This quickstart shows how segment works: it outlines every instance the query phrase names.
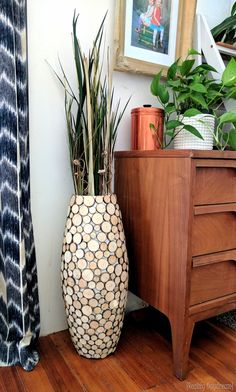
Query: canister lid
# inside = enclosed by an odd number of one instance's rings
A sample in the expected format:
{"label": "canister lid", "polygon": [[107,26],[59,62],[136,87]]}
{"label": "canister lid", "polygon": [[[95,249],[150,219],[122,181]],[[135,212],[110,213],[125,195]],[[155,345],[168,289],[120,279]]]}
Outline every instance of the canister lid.
{"label": "canister lid", "polygon": [[164,115],[164,110],[160,108],[153,107],[150,105],[145,105],[142,107],[134,108],[131,110],[131,114],[153,114]]}

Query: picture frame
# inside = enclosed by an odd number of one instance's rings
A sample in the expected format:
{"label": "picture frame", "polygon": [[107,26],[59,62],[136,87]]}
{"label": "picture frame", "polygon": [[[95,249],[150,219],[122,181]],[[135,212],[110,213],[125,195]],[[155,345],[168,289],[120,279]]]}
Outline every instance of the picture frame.
{"label": "picture frame", "polygon": [[162,69],[165,76],[168,68],[178,57],[186,57],[188,49],[192,47],[193,31],[197,0],[162,0],[163,4],[166,2],[171,5],[173,11],[177,3],[177,10],[175,19],[172,28],[170,25],[172,16],[170,15],[169,31],[172,36],[170,35],[168,39],[172,42],[171,50],[168,49],[168,57],[164,56],[157,52],[152,54],[153,48],[146,48],[143,45],[143,48],[135,47],[132,43],[130,37],[134,30],[134,23],[131,21],[133,13],[134,0],[116,0],[116,19],[114,43],[114,69],[120,71],[151,75],[158,73]]}

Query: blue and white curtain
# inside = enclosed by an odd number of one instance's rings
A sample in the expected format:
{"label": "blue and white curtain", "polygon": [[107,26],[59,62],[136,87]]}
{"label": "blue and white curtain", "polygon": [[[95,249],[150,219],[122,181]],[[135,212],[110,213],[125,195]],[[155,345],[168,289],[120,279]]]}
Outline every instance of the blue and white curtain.
{"label": "blue and white curtain", "polygon": [[26,0],[0,0],[0,362],[0,366],[20,365],[26,370],[32,370],[38,361],[38,352],[33,348],[39,333],[39,310],[36,263],[30,207],[29,165],[28,95],[27,72],[26,31]]}

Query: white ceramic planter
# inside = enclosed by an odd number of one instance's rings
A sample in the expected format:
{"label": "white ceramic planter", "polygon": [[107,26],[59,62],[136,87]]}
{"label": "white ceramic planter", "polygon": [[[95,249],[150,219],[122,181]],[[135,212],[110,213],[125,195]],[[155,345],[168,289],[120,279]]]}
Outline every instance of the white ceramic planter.
{"label": "white ceramic planter", "polygon": [[[200,114],[193,117],[184,117],[180,120],[185,124],[192,125],[199,131],[202,136],[204,140],[201,139],[195,136],[183,128],[174,139],[174,149],[190,149],[209,150],[213,150],[213,144],[214,140],[213,136],[215,123],[215,120],[213,116],[208,114],[207,115],[203,114]],[[176,132],[179,132],[180,127],[176,128]]]}
{"label": "white ceramic planter", "polygon": [[128,279],[128,261],[123,227],[120,210],[116,200],[115,194],[103,196],[72,196],[69,207],[65,230],[62,255],[62,263],[61,267],[63,292],[69,329],[73,343],[79,354],[88,358],[103,358],[115,351],[120,335],[123,322],[125,306],[127,301]]}

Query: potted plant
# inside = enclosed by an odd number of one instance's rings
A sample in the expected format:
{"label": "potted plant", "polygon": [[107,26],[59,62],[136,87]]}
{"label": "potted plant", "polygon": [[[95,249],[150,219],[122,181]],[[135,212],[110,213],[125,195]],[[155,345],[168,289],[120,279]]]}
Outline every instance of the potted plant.
{"label": "potted plant", "polygon": [[228,147],[236,150],[236,132],[235,128],[236,120],[236,113],[232,112],[222,113],[225,99],[236,98],[236,61],[231,59],[225,69],[220,80],[212,78],[209,74],[211,72],[215,73],[217,72],[210,64],[202,64],[194,68],[195,60],[189,57],[193,55],[201,55],[196,50],[190,49],[186,58],[182,61],[179,59],[169,67],[165,81],[161,80],[162,74],[161,70],[153,79],[151,85],[151,92],[158,100],[165,112],[164,127],[164,135],[163,148],[167,147],[174,139],[174,148],[213,149],[213,141],[218,149],[223,150]]}
{"label": "potted plant", "polygon": [[61,64],[62,76],[57,75],[65,91],[65,108],[69,145],[71,167],[75,192],[71,198],[65,229],[62,256],[62,283],[68,323],[71,336],[76,349],[80,354],[88,358],[103,358],[115,350],[118,342],[122,326],[127,295],[128,277],[128,263],[125,240],[119,207],[111,188],[112,178],[113,153],[119,124],[128,102],[120,112],[118,104],[114,110],[114,90],[112,86],[112,76],[109,64],[109,50],[107,54],[107,71],[104,77],[102,68],[105,62],[103,57],[104,18],[98,31],[88,56],[83,53],[77,35],[77,26],[78,16],[75,12],[73,19],[73,41],[74,57],[77,80],[77,87],[74,91]]}
{"label": "potted plant", "polygon": [[213,37],[217,43],[221,42],[234,47],[235,49],[236,37],[235,31],[236,27],[236,2],[232,5],[231,11],[231,15],[223,20],[221,23],[214,27],[211,31]]}

